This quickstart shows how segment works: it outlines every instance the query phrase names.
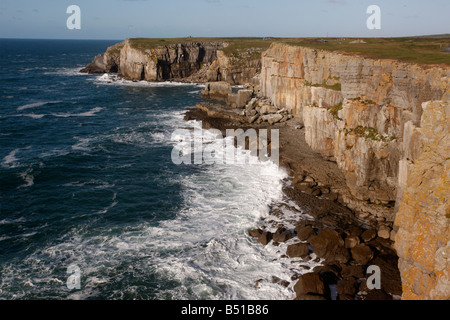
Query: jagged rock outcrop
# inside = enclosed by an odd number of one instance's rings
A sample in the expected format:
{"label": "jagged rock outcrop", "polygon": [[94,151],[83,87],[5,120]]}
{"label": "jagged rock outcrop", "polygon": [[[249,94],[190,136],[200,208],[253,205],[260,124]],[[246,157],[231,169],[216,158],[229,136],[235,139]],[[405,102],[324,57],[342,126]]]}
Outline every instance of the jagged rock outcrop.
{"label": "jagged rock outcrop", "polygon": [[94,74],[99,73],[115,73],[119,71],[120,61],[120,54],[121,50],[124,46],[124,43],[122,42],[109,47],[105,53],[97,55],[94,60],[83,69],[79,72]]}
{"label": "jagged rock outcrop", "polygon": [[134,47],[129,39],[127,39],[120,53],[120,72],[125,79],[136,80],[156,81],[177,80],[185,80],[189,78],[200,71],[205,64],[209,64],[217,59],[217,51],[224,47],[224,43],[218,42],[190,43],[171,44],[161,46],[151,49],[142,49]]}
{"label": "jagged rock outcrop", "polygon": [[224,41],[198,42],[191,42],[172,44],[151,45],[149,49],[135,44],[131,38],[124,41],[108,48],[106,52],[95,57],[94,61],[89,64],[80,72],[91,73],[104,73],[117,72],[126,79],[136,81],[144,80],[153,82],[162,81],[173,81],[196,82],[200,83],[222,81],[227,82],[232,85],[241,85],[254,82],[261,69],[260,49],[255,48],[242,51],[238,50],[228,57],[223,50],[230,44]]}
{"label": "jagged rock outcrop", "polygon": [[403,198],[400,204],[395,223],[398,229],[395,246],[399,257],[399,266],[402,276],[404,299],[450,299],[450,229],[450,207],[449,203],[450,177],[449,155],[450,151],[450,105],[449,101],[424,102],[422,119],[420,127],[413,127],[409,123],[409,129],[405,130],[413,139],[415,146],[408,156],[409,160],[414,162],[407,175]]}
{"label": "jagged rock outcrop", "polygon": [[419,126],[422,113],[422,103],[430,100],[449,100],[450,67],[427,67],[390,60],[377,60],[364,58],[359,56],[336,53],[276,43],[270,49],[263,53],[260,88],[262,95],[269,98],[276,107],[286,109],[304,122],[307,142],[316,151],[326,158],[336,162],[345,175],[351,195],[344,195],[343,199],[349,207],[393,221],[395,214],[394,205],[398,198],[397,193],[402,163],[405,154],[416,152],[410,139],[404,137],[412,125]]}
{"label": "jagged rock outcrop", "polygon": [[249,83],[253,83],[260,80],[256,76],[261,72],[261,54],[260,50],[250,49],[245,52],[240,52],[232,56],[227,56],[223,50],[217,50],[217,59],[209,67],[207,73],[207,82],[224,81],[234,85]]}

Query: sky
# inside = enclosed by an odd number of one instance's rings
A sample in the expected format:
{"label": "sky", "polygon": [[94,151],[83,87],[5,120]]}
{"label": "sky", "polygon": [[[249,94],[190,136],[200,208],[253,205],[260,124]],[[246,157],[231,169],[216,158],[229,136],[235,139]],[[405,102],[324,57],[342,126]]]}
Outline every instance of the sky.
{"label": "sky", "polygon": [[[271,37],[358,37],[391,37],[450,33],[450,0],[157,0],[0,0],[0,38],[74,39],[104,39],[119,40],[131,37],[146,37],[159,38],[192,36],[197,37],[236,37],[240,36]],[[68,30],[66,22],[70,15],[65,12],[70,5],[78,5],[81,10],[81,30]],[[381,10],[381,30],[368,30],[366,22],[371,15],[366,12],[369,5],[378,5]]]}

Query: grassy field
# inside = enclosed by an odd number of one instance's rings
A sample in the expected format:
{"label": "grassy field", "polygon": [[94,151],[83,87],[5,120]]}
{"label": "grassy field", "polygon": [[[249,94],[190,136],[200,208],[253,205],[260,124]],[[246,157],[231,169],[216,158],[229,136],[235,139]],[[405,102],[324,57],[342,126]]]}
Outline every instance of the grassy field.
{"label": "grassy field", "polygon": [[[450,46],[450,36],[436,36],[436,38],[430,37],[389,38],[351,39],[348,38],[344,39],[337,38],[325,39],[282,39],[283,42],[293,45],[303,46],[312,48],[356,54],[371,58],[380,59],[393,59],[408,62],[428,64],[443,64],[450,65],[450,54],[442,52],[445,49]],[[351,43],[358,40],[362,40],[367,43]]]}
{"label": "grassy field", "polygon": [[[450,65],[450,53],[441,52],[446,48],[450,46],[450,35],[439,35],[435,36],[414,37],[398,38],[363,38],[359,39],[349,38],[273,38],[266,39],[260,38],[170,38],[166,39],[146,38],[140,38],[130,39],[132,46],[141,49],[151,49],[159,46],[173,44],[193,42],[228,42],[229,45],[224,50],[227,55],[239,57],[242,52],[250,50],[255,56],[268,49],[273,42],[281,42],[293,45],[360,55],[366,57],[378,59],[391,59],[422,64],[441,64]],[[365,43],[358,42],[353,44],[357,40],[361,40]]]}

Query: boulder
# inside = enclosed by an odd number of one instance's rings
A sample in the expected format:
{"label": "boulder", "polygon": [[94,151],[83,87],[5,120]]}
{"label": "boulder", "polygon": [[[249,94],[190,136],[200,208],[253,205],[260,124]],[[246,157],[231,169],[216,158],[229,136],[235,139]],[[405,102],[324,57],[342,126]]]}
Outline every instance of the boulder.
{"label": "boulder", "polygon": [[323,195],[323,198],[330,201],[336,202],[338,200],[339,196],[338,194],[331,192],[331,193]]}
{"label": "boulder", "polygon": [[375,265],[380,267],[381,273],[381,289],[385,292],[391,295],[402,296],[403,293],[402,282],[399,269],[396,267],[398,264],[398,257],[394,252],[389,254],[381,254],[371,261],[370,265]]}
{"label": "boulder", "polygon": [[355,247],[360,244],[360,240],[359,237],[355,236],[350,236],[345,239],[345,248],[350,249]]}
{"label": "boulder", "polygon": [[255,110],[255,109],[257,106],[257,98],[253,98],[253,100],[252,98],[248,104],[247,103],[246,110],[248,111]]}
{"label": "boulder", "polygon": [[326,290],[325,286],[318,273],[307,273],[309,274],[302,275],[294,286],[294,290],[299,298],[304,295],[312,294],[315,295],[320,295],[324,296],[326,294]]}
{"label": "boulder", "polygon": [[249,232],[250,236],[255,238],[259,238],[263,232],[262,230],[258,229],[253,229],[255,230],[250,230]]}
{"label": "boulder", "polygon": [[346,265],[342,265],[341,275],[343,279],[347,279],[351,278],[360,279],[364,278],[364,275],[362,266],[351,265],[351,266]]}
{"label": "boulder", "polygon": [[344,246],[344,241],[340,235],[336,231],[329,228],[327,228],[321,231],[320,231],[318,235],[311,237],[310,244],[314,252],[319,258],[323,258],[329,262],[335,262],[346,263],[350,260],[350,256],[348,250]]}
{"label": "boulder", "polygon": [[295,244],[288,246],[286,254],[291,258],[295,258],[299,257],[302,258],[308,256],[309,252],[309,249],[307,244],[301,243],[297,243],[299,244]]}
{"label": "boulder", "polygon": [[257,115],[257,114],[256,110],[250,110],[246,112],[246,115],[249,117],[253,117]]}
{"label": "boulder", "polygon": [[275,124],[279,122],[283,119],[283,116],[279,114],[268,114],[270,115],[265,115],[260,118],[265,122],[267,122],[271,125]]}
{"label": "boulder", "polygon": [[236,100],[237,106],[238,108],[242,108],[246,107],[246,106],[252,98],[253,92],[252,90],[239,90],[237,94],[237,102]]}
{"label": "boulder", "polygon": [[376,238],[377,234],[378,233],[374,230],[367,230],[361,234],[361,238],[363,241],[367,243]]}
{"label": "boulder", "polygon": [[266,115],[273,114],[277,113],[278,109],[276,107],[267,104],[262,106],[260,111],[261,115]]}
{"label": "boulder", "polygon": [[259,119],[259,115],[255,115],[249,119],[249,123],[252,124],[258,120]]}
{"label": "boulder", "polygon": [[383,239],[390,239],[391,228],[383,225],[379,227],[378,233],[378,237],[382,238]]}
{"label": "boulder", "polygon": [[317,186],[317,183],[313,177],[307,176],[306,176],[304,180],[304,182],[308,183],[312,186]]}
{"label": "boulder", "polygon": [[333,284],[337,284],[337,281],[342,278],[341,277],[340,273],[340,269],[338,266],[334,265],[326,265],[324,266],[320,266],[316,267],[313,271],[319,273],[320,276],[324,283],[328,285]]}
{"label": "boulder", "polygon": [[346,228],[345,233],[348,236],[354,236],[359,237],[363,233],[363,229],[360,228],[360,227],[352,225],[351,225]]}
{"label": "boulder", "polygon": [[237,95],[238,94],[230,93],[226,99],[225,99],[227,103],[227,106],[233,108],[237,108]]}
{"label": "boulder", "polygon": [[223,82],[212,82],[206,83],[205,87],[201,92],[201,96],[205,98],[217,99],[222,100],[227,100],[229,95],[232,94],[232,88],[230,84],[222,81]]}
{"label": "boulder", "polygon": [[265,245],[269,244],[272,239],[273,235],[272,233],[268,232],[264,232],[259,236],[258,241],[259,242],[265,246]]}
{"label": "boulder", "polygon": [[313,188],[309,183],[305,182],[301,182],[297,184],[296,183],[296,188],[300,191],[304,192],[308,194],[311,194],[313,190]]}
{"label": "boulder", "polygon": [[343,296],[347,296],[354,297],[358,291],[358,284],[356,280],[357,279],[349,278],[351,279],[340,280],[338,281],[337,286],[337,293],[339,297]]}
{"label": "boulder", "polygon": [[283,228],[279,228],[273,235],[273,237],[272,239],[276,242],[283,243],[291,239],[292,239],[292,235],[290,231]]}
{"label": "boulder", "polygon": [[299,239],[302,241],[308,241],[311,237],[317,235],[312,227],[313,226],[297,226],[295,230],[297,234],[298,239]]}
{"label": "boulder", "polygon": [[284,280],[281,279],[275,276],[272,276],[272,283],[277,284],[278,284],[284,287],[288,287],[290,283],[288,281]]}
{"label": "boulder", "polygon": [[369,246],[362,244],[359,245],[351,249],[351,253],[352,257],[355,261],[357,263],[361,265],[366,265],[373,259],[374,255],[373,251],[372,250]]}

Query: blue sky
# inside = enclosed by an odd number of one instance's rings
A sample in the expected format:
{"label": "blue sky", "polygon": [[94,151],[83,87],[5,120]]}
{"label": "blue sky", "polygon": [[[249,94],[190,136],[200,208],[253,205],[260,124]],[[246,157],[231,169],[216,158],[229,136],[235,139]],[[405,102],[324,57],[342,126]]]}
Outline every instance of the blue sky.
{"label": "blue sky", "polygon": [[[94,0],[0,0],[0,38],[98,39],[123,39],[129,37],[180,37],[191,36],[206,37],[239,36],[312,37],[323,37],[327,35],[334,37],[383,37],[450,33],[450,0],[269,0]],[[367,30],[366,23],[368,16],[366,10],[369,5],[377,5],[382,9],[382,30]],[[66,21],[70,15],[66,13],[67,6],[77,4],[81,9],[81,30],[67,30]]]}

